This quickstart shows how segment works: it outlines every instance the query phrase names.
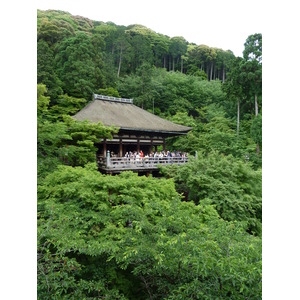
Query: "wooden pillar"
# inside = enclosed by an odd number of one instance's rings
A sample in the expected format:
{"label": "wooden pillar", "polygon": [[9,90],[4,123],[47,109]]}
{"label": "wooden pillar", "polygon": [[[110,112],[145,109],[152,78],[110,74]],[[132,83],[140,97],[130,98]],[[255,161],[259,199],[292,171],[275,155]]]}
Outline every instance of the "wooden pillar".
{"label": "wooden pillar", "polygon": [[139,154],[140,150],[140,138],[137,138],[137,151]]}
{"label": "wooden pillar", "polygon": [[123,149],[122,140],[120,137],[119,151],[119,157],[123,157]]}
{"label": "wooden pillar", "polygon": [[165,151],[165,146],[166,146],[165,142],[165,138],[163,138],[163,151]]}
{"label": "wooden pillar", "polygon": [[103,144],[103,157],[106,157],[107,147],[106,143],[106,139],[104,139]]}
{"label": "wooden pillar", "polygon": [[150,148],[151,146],[150,150],[150,153],[153,153],[153,139],[151,137],[151,141]]}

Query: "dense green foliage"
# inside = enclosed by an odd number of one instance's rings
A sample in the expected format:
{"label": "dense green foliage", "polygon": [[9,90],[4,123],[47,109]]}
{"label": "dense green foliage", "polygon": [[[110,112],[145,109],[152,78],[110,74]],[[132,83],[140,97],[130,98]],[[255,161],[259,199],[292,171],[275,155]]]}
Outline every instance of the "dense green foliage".
{"label": "dense green foliage", "polygon": [[169,177],[174,178],[177,191],[181,192],[185,197],[186,201],[193,201],[197,204],[205,200],[214,205],[220,216],[225,220],[232,221],[237,220],[244,223],[248,231],[256,234],[261,235],[262,208],[261,199],[261,171],[256,171],[252,169],[250,164],[237,159],[230,155],[228,156],[223,155],[218,152],[213,152],[207,155],[198,154],[198,158],[183,166],[172,165],[162,171]]}
{"label": "dense green foliage", "polygon": [[169,71],[178,71],[196,76],[202,79],[214,80],[219,79],[224,81],[226,74],[230,68],[230,61],[235,58],[232,52],[206,46],[191,44],[182,37],[169,37],[155,32],[141,25],[120,26],[115,24],[89,20],[83,17],[73,16],[68,13],[60,11],[38,11],[38,83],[43,83],[47,85],[50,94],[55,98],[61,92],[60,88],[63,88],[64,92],[74,96],[85,97],[97,88],[115,87],[118,77],[135,73],[142,65],[146,63],[159,68],[164,68]]}
{"label": "dense green foliage", "polygon": [[243,224],[238,222],[228,222],[220,219],[217,212],[211,205],[204,203],[196,206],[192,203],[182,202],[174,187],[172,180],[141,177],[129,172],[114,177],[102,175],[90,164],[83,168],[61,167],[47,178],[38,190],[39,202],[39,222],[40,246],[38,271],[39,281],[39,294],[42,300],[48,297],[56,299],[57,295],[63,299],[72,297],[90,299],[100,298],[105,299],[203,299],[232,298],[236,299],[255,298],[259,295],[261,287],[261,248],[260,239],[246,233]]}
{"label": "dense green foliage", "polygon": [[50,99],[44,95],[46,91],[46,87],[42,84],[38,84],[37,91],[37,98],[38,126],[37,130],[38,138],[37,144],[38,164],[37,164],[39,179],[44,178],[48,173],[53,171],[59,165],[64,164],[73,166],[84,165],[89,162],[94,162],[96,149],[94,145],[102,137],[111,138],[113,133],[118,129],[105,127],[101,124],[93,124],[86,121],[79,122],[69,117],[79,110],[86,103],[86,99],[81,99],[70,97],[66,95],[60,97],[57,104],[48,109]]}
{"label": "dense green foliage", "polygon": [[[171,38],[140,25],[124,26],[92,20],[60,11],[38,11],[37,29],[37,121],[38,225],[38,299],[261,299],[261,230],[262,222],[261,207],[262,107],[261,83],[262,63],[262,34],[253,34],[246,39],[243,58],[236,58],[231,52],[202,45],[191,44],[182,37]],[[184,166],[173,166],[161,169],[162,178],[146,177],[127,172],[114,176],[99,174],[95,162],[96,143],[102,138],[110,138],[119,129],[75,120],[71,117],[90,101],[93,93],[132,98],[135,104],[176,123],[194,128],[187,135],[168,139],[167,149],[189,152],[190,161]]]}

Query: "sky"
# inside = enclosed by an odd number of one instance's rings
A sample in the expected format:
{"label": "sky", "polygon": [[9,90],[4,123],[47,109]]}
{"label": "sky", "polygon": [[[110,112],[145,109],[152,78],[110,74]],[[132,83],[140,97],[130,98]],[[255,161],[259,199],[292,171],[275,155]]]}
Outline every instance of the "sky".
{"label": "sky", "polygon": [[141,24],[157,32],[171,37],[176,36],[183,36],[189,43],[204,44],[211,47],[220,48],[224,50],[231,50],[237,56],[241,56],[244,48],[244,44],[248,36],[255,33],[262,33],[262,28],[263,22],[260,9],[261,5],[261,1],[252,0],[251,5],[247,5],[248,2],[239,0],[228,0],[198,1],[186,0],[182,1],[174,0],[158,0],[144,1],[138,0],[97,0],[74,1],[66,0],[38,0],[36,7],[41,10],[54,9],[66,11],[74,15],[79,15],[97,21],[112,22],[118,25],[122,25]]}

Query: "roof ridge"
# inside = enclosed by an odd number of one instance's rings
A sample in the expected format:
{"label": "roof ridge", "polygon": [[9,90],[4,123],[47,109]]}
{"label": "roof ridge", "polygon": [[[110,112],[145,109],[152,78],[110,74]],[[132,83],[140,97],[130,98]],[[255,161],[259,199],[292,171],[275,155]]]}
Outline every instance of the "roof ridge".
{"label": "roof ridge", "polygon": [[101,100],[117,102],[132,104],[133,104],[133,99],[122,98],[118,98],[116,97],[103,95],[97,94],[93,94],[94,98],[94,100]]}

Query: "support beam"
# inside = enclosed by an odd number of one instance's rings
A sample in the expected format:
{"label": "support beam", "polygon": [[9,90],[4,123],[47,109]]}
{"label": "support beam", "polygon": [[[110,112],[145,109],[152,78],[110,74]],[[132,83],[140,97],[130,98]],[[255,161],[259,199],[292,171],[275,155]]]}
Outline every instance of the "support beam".
{"label": "support beam", "polygon": [[151,142],[150,147],[151,147],[150,152],[153,153],[153,138],[151,138]]}
{"label": "support beam", "polygon": [[119,151],[119,157],[123,157],[123,149],[122,140],[120,137]]}
{"label": "support beam", "polygon": [[138,138],[137,141],[137,152],[140,152],[140,138]]}
{"label": "support beam", "polygon": [[103,157],[106,157],[107,147],[106,143],[106,139],[104,139],[103,144]]}

